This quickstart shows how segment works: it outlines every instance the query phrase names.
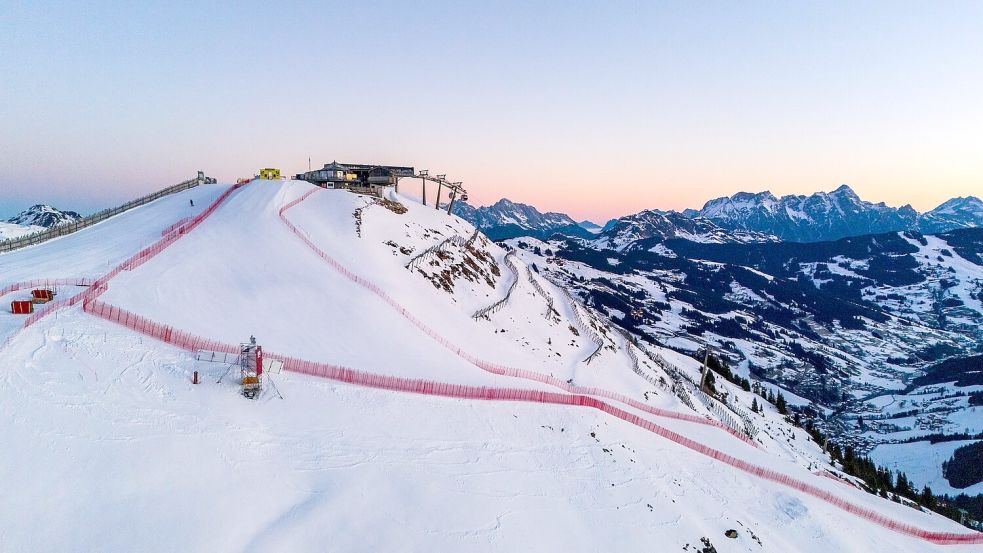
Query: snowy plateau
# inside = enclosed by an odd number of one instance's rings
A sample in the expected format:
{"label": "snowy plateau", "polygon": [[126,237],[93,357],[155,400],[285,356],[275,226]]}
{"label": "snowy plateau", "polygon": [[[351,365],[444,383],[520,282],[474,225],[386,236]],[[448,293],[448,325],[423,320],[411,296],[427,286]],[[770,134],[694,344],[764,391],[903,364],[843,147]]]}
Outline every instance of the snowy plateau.
{"label": "snowy plateau", "polygon": [[[572,275],[593,270],[587,263],[544,254],[550,243],[507,251],[463,220],[389,191],[381,199],[299,182],[255,180],[243,186],[205,184],[161,198],[74,233],[0,255],[0,286],[5,304],[28,296],[37,279],[47,279],[58,296],[29,316],[0,311],[0,551],[570,551],[869,552],[980,551],[983,535],[912,504],[877,497],[832,465],[820,446],[768,404],[748,415],[755,395],[718,378],[726,402],[700,395],[698,361],[620,329],[608,317],[631,317],[631,312],[586,304]],[[244,399],[226,365],[202,360],[196,346],[233,347],[252,335],[284,368],[268,375],[260,396]],[[599,265],[623,276],[637,265],[624,251],[605,250]],[[897,237],[929,258],[946,247],[937,238]],[[682,341],[688,331],[667,316],[661,326]],[[970,302],[971,279],[960,279],[954,294]],[[954,326],[975,321],[964,309],[951,316]],[[729,293],[754,300],[755,289],[735,287]],[[968,261],[954,257],[945,262],[958,273]],[[668,301],[674,317],[682,317],[681,302]],[[683,249],[670,240],[665,247],[681,255]],[[844,261],[841,271],[865,271]]]}

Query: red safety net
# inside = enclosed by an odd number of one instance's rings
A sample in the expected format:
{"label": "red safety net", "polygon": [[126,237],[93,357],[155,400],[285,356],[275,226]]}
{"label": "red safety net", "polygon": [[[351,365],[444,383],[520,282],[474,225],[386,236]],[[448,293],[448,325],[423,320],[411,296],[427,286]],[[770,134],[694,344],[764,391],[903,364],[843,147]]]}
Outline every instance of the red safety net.
{"label": "red safety net", "polygon": [[[284,370],[371,388],[459,399],[524,402],[593,408],[637,426],[703,455],[755,476],[799,491],[822,500],[854,515],[894,531],[938,544],[983,544],[983,533],[970,533],[934,532],[892,519],[869,508],[858,505],[838,496],[832,492],[781,472],[759,466],[696,441],[594,397],[584,395],[511,388],[496,388],[455,384],[374,374],[327,363],[305,360],[266,352],[265,357],[282,360]],[[139,332],[190,351],[202,349],[225,352],[238,352],[237,346],[201,337],[150,320],[130,312],[90,298],[84,304],[85,311]]]}
{"label": "red safety net", "polygon": [[[609,397],[652,414],[707,424],[703,418],[653,408],[621,395],[599,389],[574,386],[545,375],[487,363],[467,354],[414,317],[377,286],[346,269],[318,248],[283,216],[283,212],[311,196],[311,191],[281,208],[280,215],[289,228],[323,259],[351,280],[374,292],[419,328],[451,351],[489,372],[547,383],[573,393],[561,393],[509,388],[494,388],[445,383],[372,374],[340,366],[267,353],[268,358],[283,360],[285,370],[367,387],[451,398],[496,401],[516,401],[593,408],[635,425],[701,454],[753,475],[811,495],[854,515],[894,531],[938,544],[983,544],[983,533],[966,534],[927,531],[910,524],[894,520],[873,510],[850,502],[827,490],[774,470],[758,466],[698,442],[590,395]],[[89,290],[63,301],[69,306],[83,299],[84,311],[189,351],[203,349],[224,352],[237,352],[237,346],[205,338],[161,324],[95,299],[105,291],[107,282],[122,270],[136,267],[155,255],[202,222],[241,184],[228,190],[207,209],[185,225],[180,226],[156,244],[139,252],[109,273],[93,282]]]}
{"label": "red safety net", "polygon": [[25,289],[44,288],[53,288],[59,286],[90,286],[94,280],[86,278],[61,278],[57,279],[37,279],[13,283],[0,288],[0,296]]}
{"label": "red safety net", "polygon": [[483,370],[498,375],[540,382],[571,393],[591,395],[617,401],[652,415],[718,427],[744,442],[756,447],[755,442],[742,433],[716,420],[689,414],[654,407],[622,394],[599,388],[578,386],[547,374],[500,365],[477,357],[467,352],[431,328],[400,304],[379,286],[348,269],[317,246],[302,232],[285,217],[285,212],[305,200],[317,190],[312,190],[284,205],[278,212],[283,223],[310,249],[327,264],[353,282],[376,295],[426,335],[461,358]]}
{"label": "red safety net", "polygon": [[29,327],[48,315],[60,309],[78,304],[81,300],[99,297],[107,288],[107,283],[123,270],[132,270],[167,248],[182,236],[193,230],[212,214],[235,190],[241,188],[244,184],[237,184],[226,190],[204,210],[196,216],[185,220],[152,245],[139,251],[104,275],[94,280],[86,279],[41,279],[12,284],[2,289],[0,295],[27,287],[65,285],[86,285],[88,289],[71,297],[47,303],[43,310],[38,310],[25,319],[20,330],[7,338],[0,347],[0,351],[15,338],[19,331]]}

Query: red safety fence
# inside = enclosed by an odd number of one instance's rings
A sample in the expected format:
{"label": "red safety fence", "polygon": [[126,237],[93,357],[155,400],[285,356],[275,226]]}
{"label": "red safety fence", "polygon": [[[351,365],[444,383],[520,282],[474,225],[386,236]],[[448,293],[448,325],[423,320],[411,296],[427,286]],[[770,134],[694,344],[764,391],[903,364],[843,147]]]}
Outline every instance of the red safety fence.
{"label": "red safety fence", "polygon": [[[271,354],[270,358],[283,360],[285,370],[358,385],[388,390],[464,399],[532,402],[593,408],[626,421],[706,456],[763,479],[780,484],[818,498],[856,516],[897,532],[939,544],[983,544],[983,533],[963,534],[927,531],[910,524],[893,520],[871,509],[854,504],[829,491],[774,470],[758,466],[683,436],[639,416],[579,392],[572,394],[519,389],[478,387],[370,374],[344,367]],[[139,252],[109,273],[93,282],[89,290],[61,302],[71,306],[84,298],[83,308],[86,312],[123,325],[133,330],[190,351],[202,349],[230,352],[237,351],[237,346],[197,336],[154,321],[95,299],[106,290],[108,281],[122,270],[138,266],[161,251],[177,239],[173,234],[183,235],[193,229],[212,213],[239,185],[229,189],[207,209],[186,225],[181,226],[156,244]],[[282,216],[283,211],[307,198],[313,190],[281,209],[280,214],[286,224],[326,261],[354,281],[371,290],[384,299],[416,325],[460,356],[491,372],[554,384],[554,378],[539,374],[486,363],[466,354],[416,319],[378,287],[347,270],[320,250]],[[566,385],[567,391],[592,390],[595,395],[620,395],[602,390]],[[688,415],[667,412],[659,415],[688,420]],[[646,412],[654,408],[635,402]],[[614,398],[630,405],[631,398]],[[696,416],[696,422],[707,423]]]}
{"label": "red safety fence", "polygon": [[25,289],[44,288],[51,288],[59,286],[91,286],[93,279],[83,278],[62,278],[58,279],[37,279],[14,283],[8,285],[0,288],[0,296],[10,293]]}
{"label": "red safety fence", "polygon": [[164,250],[184,235],[193,230],[212,214],[235,190],[240,188],[245,184],[236,184],[225,191],[204,210],[194,217],[177,226],[155,243],[141,250],[105,274],[94,280],[84,279],[42,279],[13,284],[1,290],[15,291],[28,286],[54,286],[63,281],[64,285],[77,285],[83,281],[90,288],[74,296],[48,303],[45,309],[36,311],[24,320],[23,326],[0,345],[0,350],[4,349],[17,335],[22,330],[27,328],[48,315],[60,309],[75,305],[85,299],[93,299],[98,297],[108,289],[108,282],[122,271],[134,269]]}
{"label": "red safety fence", "polygon": [[161,236],[165,236],[171,232],[177,229],[183,225],[189,222],[193,217],[189,216],[181,219],[168,227],[161,232]]}
{"label": "red safety fence", "polygon": [[83,310],[88,313],[121,325],[140,333],[189,351],[206,350],[229,353],[238,353],[238,346],[200,337],[187,332],[178,330],[170,326],[154,322],[146,318],[126,310],[98,300],[94,298],[88,298],[83,303]]}
{"label": "red safety fence", "polygon": [[597,396],[620,402],[647,413],[657,416],[717,427],[748,444],[757,447],[756,443],[741,432],[716,420],[651,406],[622,394],[594,387],[584,387],[572,384],[558,378],[537,372],[500,365],[481,359],[467,352],[428,326],[400,304],[379,286],[350,270],[331,257],[316,245],[301,231],[284,216],[285,212],[305,200],[318,190],[315,189],[284,205],[279,211],[280,220],[310,249],[327,264],[353,282],[375,294],[422,332],[441,345],[461,358],[483,370],[497,375],[523,379],[543,383],[571,393]]}
{"label": "red safety fence", "polygon": [[[356,385],[386,390],[460,399],[524,402],[593,408],[618,418],[692,450],[749,474],[796,490],[824,501],[854,515],[894,531],[941,545],[958,544],[983,544],[983,534],[927,531],[908,523],[898,521],[842,498],[832,492],[781,472],[756,465],[701,443],[591,396],[523,389],[471,386],[374,374],[327,363],[304,360],[267,352],[266,357],[283,361],[284,370]],[[205,338],[158,323],[125,310],[94,299],[87,299],[83,307],[86,312],[123,325],[133,330],[189,351],[204,349],[223,352],[236,352],[237,346]]]}
{"label": "red safety fence", "polygon": [[853,482],[849,480],[843,479],[827,471],[823,470],[815,471],[814,470],[813,474],[827,478],[835,481],[849,487],[854,488],[858,488]]}

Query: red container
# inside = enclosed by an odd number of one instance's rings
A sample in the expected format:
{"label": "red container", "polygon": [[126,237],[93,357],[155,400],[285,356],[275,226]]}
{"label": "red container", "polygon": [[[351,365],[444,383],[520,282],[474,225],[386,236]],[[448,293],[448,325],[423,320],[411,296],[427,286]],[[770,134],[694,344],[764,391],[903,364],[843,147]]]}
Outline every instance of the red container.
{"label": "red container", "polygon": [[33,313],[34,309],[32,301],[21,300],[11,301],[11,312],[14,314],[28,314]]}
{"label": "red container", "polygon": [[49,301],[53,300],[54,294],[52,290],[44,289],[36,289],[32,291],[32,297],[36,299],[45,301]]}

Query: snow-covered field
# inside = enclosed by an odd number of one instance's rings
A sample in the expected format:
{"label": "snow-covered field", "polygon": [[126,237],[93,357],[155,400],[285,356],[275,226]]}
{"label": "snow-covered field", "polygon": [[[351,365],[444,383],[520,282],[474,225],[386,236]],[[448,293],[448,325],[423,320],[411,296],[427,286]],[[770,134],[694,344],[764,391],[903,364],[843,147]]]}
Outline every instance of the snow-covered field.
{"label": "snow-covered field", "polygon": [[950,459],[957,448],[974,443],[978,440],[960,440],[931,444],[928,440],[910,443],[894,444],[880,444],[869,455],[880,465],[905,472],[910,480],[923,486],[928,485],[936,494],[947,494],[953,496],[963,493],[970,495],[983,494],[983,482],[961,489],[952,487],[942,475],[942,464]]}
{"label": "snow-covered field", "polygon": [[[243,399],[224,365],[197,362],[194,355],[88,314],[76,306],[46,317],[18,333],[22,318],[0,310],[0,362],[0,483],[0,551],[381,551],[462,550],[672,551],[699,550],[705,537],[720,551],[968,551],[979,545],[936,545],[877,524],[789,486],[760,478],[603,411],[570,406],[442,398],[365,388],[288,372],[274,375],[258,401]],[[580,317],[551,283],[540,282],[556,311],[530,281],[522,262],[510,300],[487,319],[472,319],[473,312],[500,299],[514,283],[500,248],[483,239],[452,247],[410,271],[404,267],[415,255],[455,234],[466,240],[474,229],[464,222],[392,194],[410,210],[404,214],[345,191],[318,191],[283,214],[316,247],[355,274],[379,286],[404,312],[335,270],[288,229],[279,209],[312,190],[308,183],[256,181],[233,193],[208,219],[150,260],[111,279],[101,300],[193,333],[235,344],[254,334],[269,351],[376,373],[462,384],[567,392],[547,383],[492,374],[469,360],[475,357],[584,387],[599,387],[639,405],[609,400],[626,413],[762,468],[795,479],[857,507],[928,532],[971,533],[951,521],[864,493],[843,482],[811,474],[824,468],[819,448],[769,410],[760,417],[755,448],[717,427],[657,414],[698,415],[668,391],[633,373],[627,343],[592,315]],[[209,184],[153,202],[78,233],[0,256],[0,286],[33,278],[98,277],[156,239],[174,222],[196,214],[229,187]],[[584,361],[594,348],[585,325],[596,326],[603,347],[589,365]],[[654,378],[667,375],[643,356],[638,369]],[[661,351],[684,371],[696,371],[693,360]],[[421,324],[461,349],[455,351],[419,331]],[[727,388],[739,405],[751,403],[749,394]],[[190,384],[193,370],[201,372],[202,384]]]}
{"label": "snow-covered field", "polygon": [[46,229],[42,227],[22,225],[4,222],[0,222],[0,241],[14,239],[41,231]]}

